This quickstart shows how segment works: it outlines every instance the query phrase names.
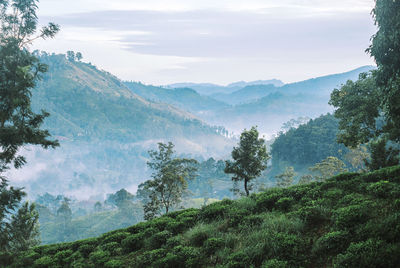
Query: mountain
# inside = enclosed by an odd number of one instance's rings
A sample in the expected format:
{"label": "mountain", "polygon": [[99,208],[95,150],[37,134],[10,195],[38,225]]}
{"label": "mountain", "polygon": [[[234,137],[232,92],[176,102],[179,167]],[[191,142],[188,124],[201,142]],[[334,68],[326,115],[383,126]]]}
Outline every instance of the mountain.
{"label": "mountain", "polygon": [[127,228],[110,232],[98,237],[69,243],[40,246],[21,252],[2,254],[2,260],[6,267],[201,267],[397,267],[400,262],[400,240],[399,201],[400,185],[399,181],[400,165],[365,174],[351,173],[341,174],[326,181],[292,186],[287,188],[272,188],[260,193],[233,201],[228,199],[197,209],[180,210]]}
{"label": "mountain", "polygon": [[199,116],[211,112],[231,106],[222,101],[215,100],[215,99],[205,95],[201,95],[196,91],[190,88],[167,88],[145,85],[141,83],[135,82],[124,82],[125,85],[135,94],[152,101],[170,104],[181,109],[189,112]]}
{"label": "mountain", "polygon": [[149,177],[146,162],[148,158],[147,150],[156,148],[158,142],[172,141],[176,146],[177,153],[194,156],[215,157],[228,154],[233,145],[233,141],[225,137],[222,128],[212,127],[189,112],[183,111],[171,105],[147,100],[135,94],[117,78],[109,73],[98,69],[90,64],[67,60],[65,55],[50,55],[42,53],[39,60],[49,66],[49,70],[33,91],[32,102],[33,109],[37,111],[44,109],[52,115],[45,120],[44,127],[61,142],[61,146],[55,150],[44,150],[37,148],[27,148],[22,152],[28,157],[28,164],[22,169],[9,171],[13,185],[25,187],[31,198],[46,192],[56,195],[62,193],[67,196],[84,197],[96,196],[100,194],[100,200],[105,194],[126,188],[135,193],[137,185]]}
{"label": "mountain", "polygon": [[280,87],[284,85],[284,83],[280,80],[276,79],[273,79],[269,80],[258,80],[249,82],[243,81],[241,81],[229,84],[227,87],[231,88],[234,87],[238,87],[243,88],[247,86],[260,85],[272,85],[276,87]]}
{"label": "mountain", "polygon": [[270,135],[278,132],[283,123],[295,118],[302,117],[307,117],[314,118],[326,113],[334,111],[332,107],[328,104],[332,90],[349,80],[357,80],[360,73],[372,70],[374,66],[364,66],[348,72],[320,77],[295,83],[287,84],[278,88],[271,86],[251,86],[226,95],[219,95],[217,99],[224,99],[228,103],[240,103],[231,107],[222,109],[217,112],[219,116],[213,119],[207,118],[208,122],[219,125],[221,124],[228,129],[239,132],[245,128],[249,128],[254,125],[258,125],[262,133]]}
{"label": "mountain", "polygon": [[277,92],[280,88],[270,84],[268,85],[249,85],[242,88],[229,94],[219,93],[213,94],[211,95],[214,99],[228,103],[232,105],[247,103],[254,101],[271,93]]}
{"label": "mountain", "polygon": [[269,83],[271,84],[256,84],[257,81],[250,83],[236,83],[232,85],[244,85],[240,89],[230,93],[217,93],[210,95],[212,97],[216,99],[227,103],[233,105],[241,104],[253,102],[274,92],[280,92],[286,94],[301,94],[310,93],[320,95],[329,95],[332,90],[349,80],[357,80],[359,74],[363,72],[367,72],[375,68],[372,66],[364,66],[345,73],[329,75],[289,84]]}
{"label": "mountain", "polygon": [[239,90],[247,86],[258,85],[273,85],[277,87],[283,86],[285,84],[281,81],[276,79],[272,79],[270,80],[260,80],[248,82],[242,81],[237,82],[224,86],[208,83],[181,83],[171,84],[164,87],[169,88],[189,88],[193,89],[202,95],[211,95],[220,93],[224,94],[228,94],[232,93],[237,90]]}

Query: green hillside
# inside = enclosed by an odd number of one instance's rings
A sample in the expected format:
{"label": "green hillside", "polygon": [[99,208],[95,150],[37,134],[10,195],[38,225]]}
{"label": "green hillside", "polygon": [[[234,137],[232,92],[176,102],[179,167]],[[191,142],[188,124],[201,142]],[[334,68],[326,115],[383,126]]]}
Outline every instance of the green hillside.
{"label": "green hillside", "polygon": [[146,99],[158,102],[167,103],[184,110],[195,114],[200,116],[204,113],[214,112],[220,109],[229,107],[229,105],[222,101],[215,100],[215,99],[207,96],[201,95],[193,89],[189,88],[174,88],[172,89],[146,85],[141,83],[133,82],[123,82],[127,87],[132,90],[132,92]]}
{"label": "green hillside", "polygon": [[140,223],[129,228],[110,232],[99,237],[68,243],[36,247],[13,256],[4,254],[1,258],[7,267],[399,267],[400,259],[400,165],[365,174],[349,173],[340,175],[323,182],[317,182],[285,188],[275,188],[234,201],[226,199],[198,209],[191,209],[174,212],[147,222]]}
{"label": "green hillside", "polygon": [[35,110],[45,109],[52,115],[46,122],[46,126],[53,135],[82,140],[105,139],[131,142],[144,140],[177,137],[185,137],[189,139],[200,136],[209,135],[218,135],[214,129],[188,113],[177,109],[169,105],[147,101],[135,94],[118,79],[109,73],[99,70],[93,65],[81,62],[68,61],[64,55],[50,55],[42,53],[39,60],[49,65],[49,71],[35,90],[32,101]]}

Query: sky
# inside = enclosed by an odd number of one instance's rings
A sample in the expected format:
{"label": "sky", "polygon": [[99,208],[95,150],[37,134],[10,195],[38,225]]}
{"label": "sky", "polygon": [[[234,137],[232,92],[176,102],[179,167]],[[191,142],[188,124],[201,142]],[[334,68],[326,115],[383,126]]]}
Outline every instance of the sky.
{"label": "sky", "polygon": [[83,0],[77,1],[55,0],[40,0],[38,13],[41,25],[51,21],[60,25],[61,30],[54,40],[37,41],[33,48],[58,53],[64,53],[68,50],[78,51],[83,54],[84,60],[114,74],[124,80],[140,81],[147,84],[162,85],[181,82],[214,83],[223,85],[238,81],[266,80],[276,78],[288,83],[329,74],[345,72],[366,65],[373,65],[374,61],[365,52],[376,29],[370,14],[375,0],[176,0]]}

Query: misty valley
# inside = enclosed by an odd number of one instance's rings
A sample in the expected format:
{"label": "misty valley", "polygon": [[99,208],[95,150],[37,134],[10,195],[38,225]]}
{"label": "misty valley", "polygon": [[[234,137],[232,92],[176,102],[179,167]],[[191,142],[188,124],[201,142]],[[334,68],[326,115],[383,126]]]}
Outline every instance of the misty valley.
{"label": "misty valley", "polygon": [[[0,2],[0,267],[341,267],[400,267],[400,1],[375,0],[372,15],[376,28],[366,52],[376,65],[351,65],[342,71],[286,84],[266,72],[263,80],[245,81],[232,80],[225,85],[205,82],[180,82],[158,85],[142,82],[141,77],[126,79],[102,67],[110,56],[99,58],[99,66],[86,59],[86,54],[70,46],[64,53],[34,49],[37,42],[52,43],[62,32],[62,27],[52,22],[45,24],[38,17],[38,1],[6,0]],[[156,38],[146,31],[131,31],[130,34],[144,39],[136,43],[118,36],[111,40],[115,43],[153,47],[146,38]],[[115,10],[97,14],[114,17],[114,23],[120,19],[113,14]],[[193,73],[195,64],[206,60],[193,55]],[[59,20],[67,21],[77,15],[62,15]],[[172,65],[169,69],[187,71],[181,65]],[[196,29],[194,21],[187,24],[185,30]],[[171,36],[163,36],[167,51]],[[176,54],[168,60],[184,60]],[[100,48],[105,40],[96,36]],[[94,49],[88,52],[88,59],[93,59]],[[57,16],[44,16],[44,19],[57,20]],[[200,32],[205,39],[211,33]],[[92,13],[82,13],[89,19]],[[154,11],[146,11],[151,17]]]}

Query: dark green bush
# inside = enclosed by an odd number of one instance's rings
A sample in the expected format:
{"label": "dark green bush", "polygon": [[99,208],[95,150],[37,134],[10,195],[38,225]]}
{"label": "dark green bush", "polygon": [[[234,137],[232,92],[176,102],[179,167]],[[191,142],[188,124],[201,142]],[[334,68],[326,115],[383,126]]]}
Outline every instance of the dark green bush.
{"label": "dark green bush", "polygon": [[227,212],[232,204],[232,200],[225,199],[219,202],[216,202],[202,208],[200,213],[199,216],[202,220],[207,221],[212,221],[214,220],[223,218],[224,214],[227,213]]}
{"label": "dark green bush", "polygon": [[275,259],[271,259],[267,261],[266,261],[262,264],[262,268],[287,268],[289,266],[287,262],[288,261],[283,261]]}
{"label": "dark green bush", "polygon": [[326,255],[336,255],[346,249],[349,242],[348,242],[351,238],[348,232],[344,231],[333,231],[335,232],[326,233],[315,242],[312,251],[317,257],[322,256],[326,257]]}
{"label": "dark green bush", "polygon": [[221,238],[209,238],[204,242],[202,250],[208,255],[212,255],[218,250],[224,246],[225,244],[224,240]]}
{"label": "dark green bush", "polygon": [[110,260],[108,261],[103,265],[107,268],[120,268],[124,266],[124,263],[120,260]]}
{"label": "dark green bush", "polygon": [[57,252],[54,256],[55,260],[60,264],[62,265],[66,265],[68,261],[67,259],[73,254],[73,251],[69,249],[67,250],[65,250]]}
{"label": "dark green bush", "polygon": [[251,266],[251,262],[249,257],[248,256],[248,255],[243,252],[235,252],[228,257],[227,261],[228,261],[226,266],[230,268],[246,268]]}
{"label": "dark green bush", "polygon": [[78,250],[81,252],[84,257],[88,257],[90,253],[94,251],[96,247],[97,246],[87,244],[83,244],[85,245],[80,246]]}
{"label": "dark green bush", "polygon": [[321,206],[317,205],[313,206],[304,206],[300,208],[297,212],[299,216],[305,223],[311,227],[314,227],[322,224],[330,220],[330,217],[328,212],[329,210]]}
{"label": "dark green bush", "polygon": [[341,229],[349,229],[353,228],[357,225],[359,225],[364,223],[369,220],[370,215],[371,203],[369,202],[365,202],[359,205],[351,205],[346,207],[340,208],[336,211],[334,216],[335,218],[335,224]]}
{"label": "dark green bush", "polygon": [[115,242],[119,243],[128,236],[131,234],[128,232],[122,231],[118,231],[110,234],[109,233],[102,236],[103,240],[102,243],[106,243]]}
{"label": "dark green bush", "polygon": [[56,267],[56,263],[54,259],[53,261],[53,258],[49,256],[44,256],[38,259],[34,262],[34,267],[42,268],[55,267]]}
{"label": "dark green bush", "polygon": [[400,260],[400,254],[399,256],[400,249],[399,245],[391,245],[384,242],[385,241],[377,240],[370,239],[362,242],[352,243],[348,248],[344,254],[338,255],[334,262],[334,267],[360,267],[367,268],[371,267],[377,268],[398,267]]}
{"label": "dark green bush", "polygon": [[141,234],[134,234],[130,235],[123,240],[122,240],[121,244],[124,251],[126,252],[130,252],[138,250],[143,247],[144,243],[144,235],[140,233]]}
{"label": "dark green bush", "polygon": [[153,249],[160,248],[164,245],[165,245],[169,237],[170,238],[172,235],[172,233],[168,231],[163,231],[155,234],[146,241],[146,247],[150,249]]}
{"label": "dark green bush", "polygon": [[288,211],[289,209],[294,203],[295,202],[293,198],[291,197],[282,197],[284,198],[280,198],[276,203],[276,208],[282,211]]}
{"label": "dark green bush", "polygon": [[275,206],[275,204],[280,197],[281,197],[280,193],[274,193],[276,192],[269,193],[271,192],[265,192],[267,193],[263,193],[258,196],[257,195],[256,202],[258,210],[259,211],[271,211]]}
{"label": "dark green bush", "polygon": [[89,256],[90,261],[94,264],[98,266],[104,265],[110,258],[110,254],[108,251],[98,250],[96,251],[91,253]]}
{"label": "dark green bush", "polygon": [[154,265],[153,264],[153,263],[164,258],[166,256],[167,252],[165,249],[157,249],[150,251],[146,251],[142,254],[136,257],[134,264],[134,267],[158,267]]}
{"label": "dark green bush", "polygon": [[118,249],[122,246],[119,243],[115,242],[111,242],[104,244],[100,247],[104,250],[109,252],[113,255],[116,255],[118,251]]}

